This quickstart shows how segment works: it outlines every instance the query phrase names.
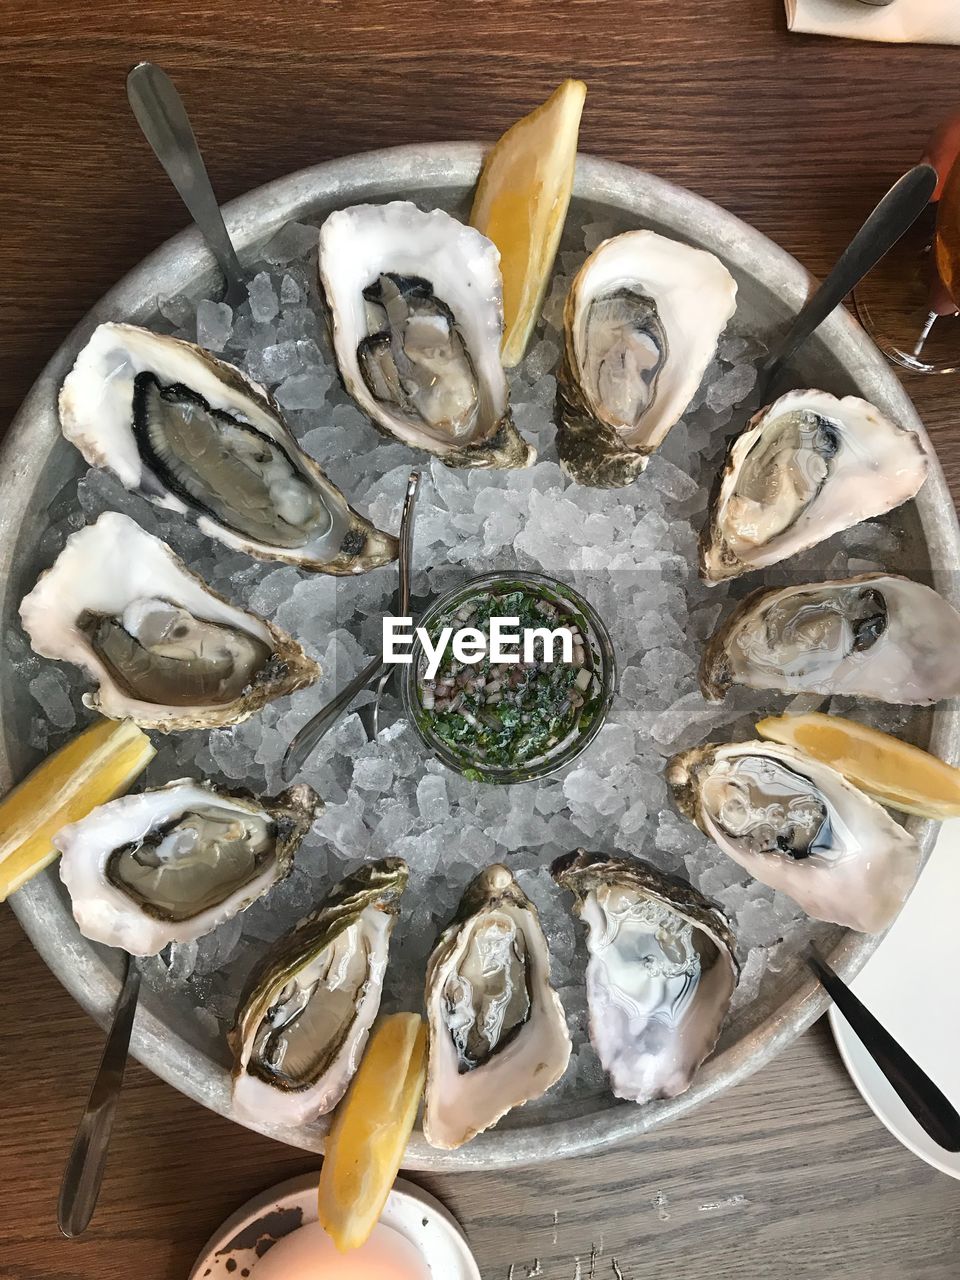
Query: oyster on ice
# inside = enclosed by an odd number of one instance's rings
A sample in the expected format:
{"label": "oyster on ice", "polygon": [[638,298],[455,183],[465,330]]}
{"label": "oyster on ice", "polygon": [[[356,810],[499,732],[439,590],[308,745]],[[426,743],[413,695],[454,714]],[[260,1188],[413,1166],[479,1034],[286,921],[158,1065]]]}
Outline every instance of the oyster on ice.
{"label": "oyster on ice", "polygon": [[841,580],[759,590],[746,597],[709,640],[701,661],[700,682],[705,698],[719,701],[732,683],[793,693],[803,692],[861,696],[888,702],[925,705],[960,694],[960,667],[954,658],[960,646],[960,614],[931,588],[898,575],[864,574]]}
{"label": "oyster on ice", "polygon": [[429,1033],[429,1057],[423,1121],[424,1136],[432,1146],[448,1150],[459,1147],[493,1125],[511,1109],[541,1096],[564,1075],[570,1055],[571,1043],[562,1006],[550,983],[549,953],[536,910],[504,865],[496,864],[482,871],[466,889],[455,918],[441,935],[427,965],[426,998]]}
{"label": "oyster on ice", "polygon": [[692,400],[736,303],[737,283],[716,256],[647,230],[626,232],[602,243],[584,263],[572,284],[564,308],[564,353],[558,381],[557,446],[562,466],[576,482],[599,487],[621,487],[633,482]]}
{"label": "oyster on ice", "polygon": [[64,382],[58,399],[62,431],[91,465],[108,469],[127,487],[161,507],[191,518],[205,534],[259,559],[282,561],[305,569],[341,575],[363,572],[395,559],[397,542],[361,517],[296,442],[269,392],[236,369],[196,345],[128,324],[104,323],[96,328]]}
{"label": "oyster on ice", "polygon": [[851,396],[840,399],[818,390],[791,391],[758,413],[731,442],[713,494],[700,543],[701,576],[708,582],[718,582],[782,560],[868,518],[879,516],[914,497],[925,480],[930,460],[917,434],[894,423],[867,401]]}
{"label": "oyster on ice", "polygon": [[71,535],[57,560],[20,604],[20,617],[34,650],[43,656],[68,661],[82,668],[99,687],[84,696],[85,704],[114,719],[129,718],[144,727],[168,731],[229,725],[244,720],[270,700],[316,681],[321,670],[296,641],[273,624],[228,603],[185,567],[168,546],[121,513],[105,512],[95,523]]}
{"label": "oyster on ice", "polygon": [[83,936],[137,955],[154,955],[171,942],[188,942],[205,935],[258,899],[289,872],[295,852],[322,805],[310,787],[301,783],[274,799],[258,800],[244,791],[225,791],[202,782],[179,780],[153,790],[112,800],[56,833],[52,841],[61,852],[60,873],[71,899],[74,917]]}
{"label": "oyster on ice", "polygon": [[431,452],[448,465],[493,468],[529,467],[536,451],[519,436],[510,413],[507,381],[500,358],[503,323],[502,285],[497,247],[479,232],[438,209],[426,213],[410,202],[396,201],[384,205],[360,204],[330,214],[320,231],[320,277],[330,312],[336,358],[346,388],[377,428],[407,444]]}
{"label": "oyster on ice", "polygon": [[667,776],[678,809],[756,879],[787,894],[810,916],[871,934],[882,931],[891,923],[909,894],[920,868],[917,841],[880,806],[845,779],[839,772],[794,748],[759,741],[698,747],[677,755],[668,763]]}
{"label": "oyster on ice", "polygon": [[335,887],[319,908],[278,941],[254,970],[241,997],[230,1039],[234,1053],[233,1100],[239,1114],[261,1124],[305,1124],[331,1111],[343,1095],[358,1066],[380,1005],[391,935],[408,875],[407,864],[397,857],[366,864]]}
{"label": "oyster on ice", "polygon": [[688,1089],[698,1069],[714,1048],[740,975],[734,939],[723,913],[686,882],[664,874],[644,861],[579,850],[556,860],[551,870],[556,881],[575,895],[574,910],[587,927],[589,957],[586,977],[591,1039],[616,1096],[639,1103],[676,1096]]}

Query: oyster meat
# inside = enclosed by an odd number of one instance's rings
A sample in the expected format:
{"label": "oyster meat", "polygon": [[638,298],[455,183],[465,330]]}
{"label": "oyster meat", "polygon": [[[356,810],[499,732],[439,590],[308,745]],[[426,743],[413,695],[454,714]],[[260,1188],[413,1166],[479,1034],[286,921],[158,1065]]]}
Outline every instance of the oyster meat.
{"label": "oyster meat", "polygon": [[562,466],[576,482],[602,487],[620,487],[632,482],[691,402],[736,304],[737,283],[715,255],[649,231],[631,231],[603,242],[586,260],[573,282],[564,307],[564,354],[559,376],[557,446]]}
{"label": "oyster meat", "polygon": [[715,1046],[740,974],[734,939],[723,913],[686,882],[665,875],[647,862],[580,850],[556,860],[551,871],[558,884],[575,894],[574,909],[588,929],[587,991],[591,1039],[616,1096],[640,1103],[684,1093]]}
{"label": "oyster meat", "polygon": [[98,687],[83,697],[86,705],[113,719],[128,718],[145,727],[168,731],[233,724],[245,719],[272,699],[304,687],[318,678],[321,670],[292,637],[270,623],[227,602],[188,569],[165,543],[142,530],[132,519],[119,513],[106,511],[95,523],[70,536],[60,556],[21,603],[20,616],[34,650],[43,656],[71,662],[82,668]]}
{"label": "oyster meat", "polygon": [[524,467],[533,464],[536,451],[519,436],[510,413],[507,382],[499,355],[504,323],[498,249],[489,239],[440,210],[422,211],[410,202],[395,201],[384,205],[360,204],[333,213],[325,220],[320,233],[320,277],[330,311],[336,357],[346,389],[378,428],[407,444],[432,452],[448,465],[496,468]]}
{"label": "oyster meat", "polygon": [[74,917],[82,934],[94,941],[122,948],[134,955],[153,955],[172,942],[190,942],[208,933],[258,899],[289,872],[297,848],[322,806],[313,790],[301,783],[274,799],[258,800],[244,791],[228,792],[198,781],[179,780],[160,788],[114,800],[98,807],[82,819],[61,829],[52,840],[61,853],[60,873],[71,899]]}
{"label": "oyster meat", "polygon": [[893,820],[882,807],[851,784],[839,772],[792,747],[757,742],[702,746],[676,755],[668,764],[667,775],[678,809],[756,879],[787,894],[810,916],[867,933],[881,932],[892,922],[909,894],[919,870],[919,849],[913,837]]}
{"label": "oyster meat", "polygon": [[758,413],[731,443],[711,501],[700,544],[701,575],[707,582],[718,582],[782,560],[868,518],[881,515],[914,497],[926,479],[929,458],[917,434],[894,423],[867,401],[851,396],[840,399],[818,390],[791,391]]}
{"label": "oyster meat", "polygon": [[107,468],[130,490],[136,491],[156,505],[191,518],[205,534],[257,558],[287,562],[305,569],[342,575],[363,572],[395,559],[398,544],[355,512],[314,461],[300,449],[269,392],[236,369],[193,344],[128,324],[104,323],[95,330],[63,384],[58,402],[63,433],[91,465]]}
{"label": "oyster meat", "polygon": [[701,661],[700,682],[705,698],[719,701],[732,683],[782,691],[862,696],[888,702],[925,705],[960,694],[960,668],[954,658],[960,644],[960,614],[931,588],[898,575],[865,574],[842,580],[760,590],[746,597],[709,640]]}
{"label": "oyster meat", "polygon": [[535,908],[504,865],[496,864],[482,871],[465,890],[457,915],[441,936],[429,960],[426,984],[426,1003],[429,1031],[429,1059],[423,1122],[424,1136],[433,1147],[456,1149],[497,1122],[510,1110],[542,1095],[564,1075],[570,1055],[571,1043],[562,1006],[550,983],[549,952]]}
{"label": "oyster meat", "polygon": [[359,1064],[380,1005],[390,939],[409,872],[402,859],[390,858],[367,864],[335,886],[320,908],[275,944],[253,972],[241,1000],[230,1038],[234,1053],[233,1096],[237,1112],[261,1126],[305,1124],[330,1111],[339,1102]]}

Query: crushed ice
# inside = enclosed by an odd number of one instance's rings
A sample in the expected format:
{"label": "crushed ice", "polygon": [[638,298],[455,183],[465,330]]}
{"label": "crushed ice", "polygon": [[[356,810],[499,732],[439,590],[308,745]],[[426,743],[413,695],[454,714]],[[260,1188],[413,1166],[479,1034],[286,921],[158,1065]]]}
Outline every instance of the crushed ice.
{"label": "crushed ice", "polygon": [[[697,577],[697,538],[734,407],[753,390],[762,347],[737,316],[686,416],[636,483],[623,491],[580,488],[566,480],[555,461],[553,416],[563,297],[587,250],[624,227],[572,215],[541,321],[524,362],[510,377],[515,420],[540,451],[537,466],[523,471],[451,470],[379,435],[344,392],[335,373],[316,285],[316,227],[289,223],[263,247],[244,303],[235,311],[213,299],[160,298],[157,326],[216,350],[274,390],[303,446],[377,525],[396,530],[409,469],[419,463],[425,472],[416,532],[414,598],[424,600],[483,570],[519,567],[559,574],[587,596],[608,623],[619,662],[620,690],[606,726],[592,745],[563,775],[510,788],[467,782],[428,757],[392,702],[393,722],[371,743],[356,711],[325,739],[303,775],[326,800],[326,811],[306,841],[290,877],[240,917],[203,939],[145,963],[146,979],[167,998],[194,1006],[198,1034],[212,1046],[214,1028],[231,1021],[240,987],[262,949],[311,909],[337,879],[365,859],[394,853],[409,861],[412,876],[394,942],[384,1008],[419,1008],[426,958],[438,929],[449,919],[468,880],[489,861],[504,859],[539,908],[552,951],[554,980],[567,1011],[575,1044],[571,1066],[559,1089],[525,1110],[554,1106],[558,1093],[576,1097],[604,1093],[603,1075],[587,1039],[583,941],[548,870],[551,859],[576,847],[626,851],[686,877],[730,914],[745,967],[723,1039],[735,1039],[762,1014],[756,996],[770,993],[803,939],[831,931],[806,919],[788,899],[751,880],[671,808],[662,771],[667,755],[708,738],[750,736],[756,713],[782,709],[786,699],[736,689],[718,706],[703,702],[695,680],[701,645],[723,609],[728,588],[705,588]],[[146,785],[192,774],[270,794],[280,789],[279,761],[292,734],[379,648],[381,615],[392,606],[396,574],[388,568],[350,580],[300,574],[295,568],[251,561],[127,492],[106,473],[91,471],[57,498],[34,568],[49,565],[70,532],[108,508],[123,510],[167,541],[215,588],[293,633],[324,666],[320,683],[231,729],[159,737]],[[37,708],[27,738],[37,754],[53,749],[76,729],[84,684],[75,671],[36,659],[18,629],[4,637],[8,653]],[[798,572],[819,576],[895,560],[901,542],[894,519],[869,522],[766,576],[773,583]],[[860,706],[857,714],[910,736],[908,710]],[[735,596],[758,582],[734,585]]]}

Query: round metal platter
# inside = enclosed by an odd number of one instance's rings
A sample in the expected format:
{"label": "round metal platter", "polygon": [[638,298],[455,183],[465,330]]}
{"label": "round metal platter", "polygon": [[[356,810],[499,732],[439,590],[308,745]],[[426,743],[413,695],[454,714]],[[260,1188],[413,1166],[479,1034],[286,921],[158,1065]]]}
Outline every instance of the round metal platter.
{"label": "round metal platter", "polygon": [[[491,1169],[543,1162],[597,1149],[641,1134],[695,1108],[769,1061],[823,1012],[827,1001],[798,959],[727,1025],[717,1053],[706,1063],[687,1094],[641,1107],[608,1096],[567,1100],[534,1114],[516,1110],[497,1127],[456,1152],[435,1151],[415,1132],[404,1164],[411,1169]],[[17,606],[44,563],[40,547],[51,501],[82,473],[82,461],[60,435],[56,409],[58,387],[95,324],[109,319],[151,324],[159,296],[198,292],[212,278],[213,264],[196,231],[175,236],[117,284],[73,331],[47,366],[16,416],[0,457],[0,585],[3,628],[17,627]],[[578,161],[573,207],[585,218],[612,216],[625,226],[649,227],[707,249],[721,257],[739,281],[739,306],[757,332],[775,332],[802,306],[812,282],[802,267],[767,238],[715,205],[649,174],[582,155]],[[451,143],[384,150],[326,163],[275,181],[228,204],[225,221],[241,254],[293,218],[317,223],[333,209],[360,201],[407,198],[465,213],[483,154],[478,144]],[[110,1019],[119,988],[119,957],[78,934],[55,866],[15,893],[10,902],[38,951],[71,994],[103,1025]],[[145,988],[133,1036],[132,1051],[145,1066],[198,1102],[228,1117],[232,1116],[226,1046],[216,1052],[189,1011]],[[833,314],[803,349],[796,368],[806,385],[865,396],[891,417],[926,437],[913,406],[879,352],[847,312]],[[928,581],[960,607],[960,537],[954,508],[940,468],[935,462],[917,501],[902,510],[910,574]],[[35,706],[9,663],[0,670],[0,792],[36,764],[25,731]],[[927,714],[919,744],[952,761],[960,745],[960,710],[950,701]],[[837,928],[832,939],[831,962],[848,978],[856,974],[879,940]],[[322,1151],[323,1128],[296,1129],[263,1125],[262,1132],[295,1146]],[[936,824],[911,818],[908,825],[929,853]]]}

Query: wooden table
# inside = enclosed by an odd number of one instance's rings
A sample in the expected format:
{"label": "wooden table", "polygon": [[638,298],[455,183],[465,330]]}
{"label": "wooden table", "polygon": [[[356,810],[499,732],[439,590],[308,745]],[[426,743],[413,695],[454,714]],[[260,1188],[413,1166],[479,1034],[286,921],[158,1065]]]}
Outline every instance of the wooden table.
{"label": "wooden table", "polygon": [[[0,315],[4,372],[0,385],[0,424],[8,421],[50,352],[110,283],[185,223],[184,212],[138,135],[125,103],[124,72],[143,56],[170,69],[189,104],[218,191],[224,198],[318,160],[391,143],[494,136],[568,74],[583,76],[590,87],[581,138],[582,150],[651,169],[723,204],[781,243],[816,274],[823,274],[888,182],[917,158],[931,125],[957,102],[955,48],[873,46],[786,35],[781,0],[487,0],[473,3],[210,0],[203,5],[36,0],[0,10],[0,119],[7,169],[0,199]],[[959,1274],[960,1186],[907,1154],[874,1119],[843,1072],[823,1024],[752,1080],[662,1133],[603,1155],[515,1173],[422,1179],[463,1217],[487,1280],[722,1279],[946,1280]],[[180,1279],[209,1232],[248,1195],[314,1162],[206,1113],[137,1066],[132,1067],[98,1215],[86,1239],[70,1244],[57,1236],[55,1208],[60,1171],[99,1056],[101,1037],[45,969],[5,909],[0,920],[3,1106],[0,1127],[0,1276],[11,1280]],[[960,446],[952,429],[960,392],[957,379],[910,379],[908,386],[934,438],[955,493],[960,492]]]}

